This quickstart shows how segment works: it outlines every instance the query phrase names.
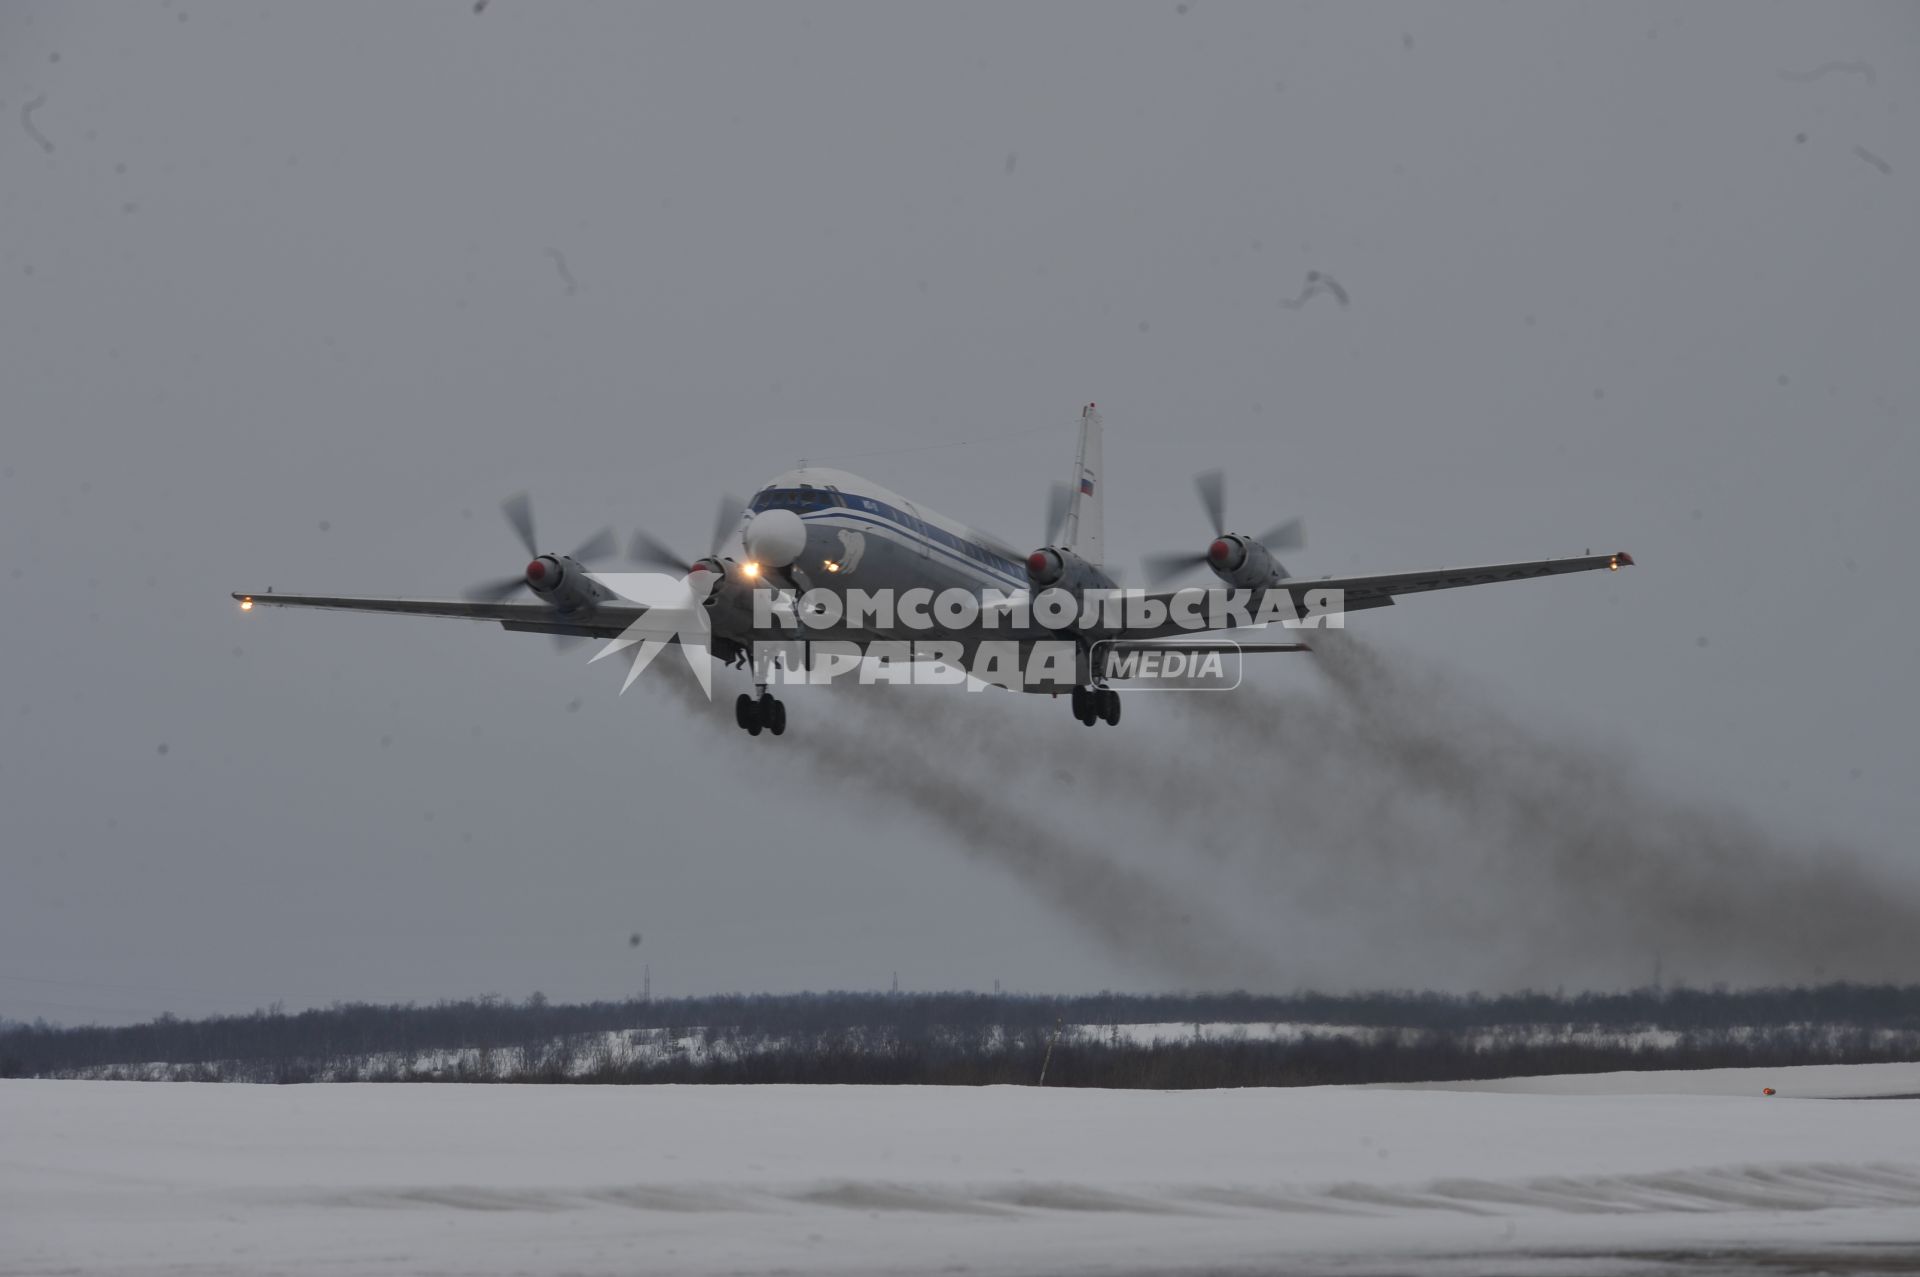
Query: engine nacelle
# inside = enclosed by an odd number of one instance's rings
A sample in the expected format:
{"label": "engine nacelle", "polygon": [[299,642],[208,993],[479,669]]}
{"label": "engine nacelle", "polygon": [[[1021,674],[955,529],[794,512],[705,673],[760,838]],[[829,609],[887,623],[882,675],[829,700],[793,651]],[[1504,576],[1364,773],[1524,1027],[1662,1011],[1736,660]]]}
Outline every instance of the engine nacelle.
{"label": "engine nacelle", "polygon": [[1031,553],[1026,560],[1026,574],[1030,585],[1035,592],[1046,589],[1061,589],[1077,596],[1085,590],[1111,588],[1111,581],[1105,574],[1067,549],[1056,547],[1044,547]]}
{"label": "engine nacelle", "polygon": [[572,612],[584,607],[590,607],[611,596],[606,588],[593,581],[585,568],[570,556],[546,554],[531,560],[525,571],[525,580],[528,587],[545,602],[562,612]]}
{"label": "engine nacelle", "polygon": [[1235,588],[1250,589],[1266,586],[1283,573],[1280,566],[1266,546],[1250,537],[1230,533],[1219,536],[1210,546],[1206,556],[1207,567],[1222,581]]}

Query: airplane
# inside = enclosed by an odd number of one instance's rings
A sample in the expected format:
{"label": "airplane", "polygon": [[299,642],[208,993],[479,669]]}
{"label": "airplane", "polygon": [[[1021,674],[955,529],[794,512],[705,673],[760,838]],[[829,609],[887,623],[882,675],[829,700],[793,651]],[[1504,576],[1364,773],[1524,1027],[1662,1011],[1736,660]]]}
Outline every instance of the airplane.
{"label": "airplane", "polygon": [[[806,664],[816,643],[838,643],[858,653],[905,652],[905,660],[955,664],[984,681],[1029,692],[1069,695],[1075,719],[1117,725],[1122,717],[1115,660],[1144,653],[1296,652],[1310,650],[1306,642],[1240,642],[1196,631],[1193,612],[1177,623],[1173,604],[1200,592],[1159,588],[1124,591],[1125,608],[1098,607],[1123,593],[1104,561],[1102,418],[1093,403],[1082,410],[1073,483],[1054,483],[1048,498],[1044,544],[1024,555],[1011,545],[851,473],[802,464],[769,480],[749,502],[722,497],[708,555],[689,560],[642,529],[629,542],[629,560],[686,580],[704,620],[709,656],[736,667],[753,666],[754,692],[735,699],[735,724],[752,735],[785,733],[786,706],[770,689],[775,663],[751,660],[756,647],[780,650]],[[240,607],[316,608],[492,621],[508,630],[611,641],[647,637],[685,644],[684,629],[648,629],[667,615],[620,592],[620,576],[588,570],[618,548],[613,531],[604,529],[568,555],[540,549],[526,493],[503,502],[503,511],[531,558],[522,571],[450,600],[233,592]],[[1346,612],[1393,605],[1402,595],[1634,565],[1625,552],[1386,574],[1307,578],[1290,575],[1277,556],[1305,544],[1299,519],[1289,520],[1254,536],[1227,527],[1224,475],[1211,470],[1194,481],[1214,534],[1200,551],[1149,555],[1142,565],[1155,586],[1202,566],[1248,607],[1297,617],[1302,604]],[[900,598],[916,590],[978,604],[910,629],[903,615],[847,614],[841,607],[887,591]],[[1042,624],[1034,610],[1043,598],[1090,604],[1063,627]],[[995,646],[1013,652],[1018,679],[978,674],[976,658]],[[796,622],[794,599],[837,620]],[[1066,665],[1027,660],[1044,647],[1067,651]],[[785,611],[757,605],[776,595],[786,600]],[[524,588],[533,600],[511,599]]]}

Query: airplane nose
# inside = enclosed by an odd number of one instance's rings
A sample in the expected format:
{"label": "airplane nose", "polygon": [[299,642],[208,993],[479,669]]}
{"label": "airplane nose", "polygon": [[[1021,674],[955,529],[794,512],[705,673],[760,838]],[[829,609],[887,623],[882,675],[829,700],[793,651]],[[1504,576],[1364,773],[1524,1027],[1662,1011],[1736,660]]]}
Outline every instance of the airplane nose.
{"label": "airplane nose", "polygon": [[744,536],[745,549],[752,560],[771,567],[784,567],[794,562],[806,548],[807,530],[802,518],[792,510],[776,507],[754,515],[748,524]]}

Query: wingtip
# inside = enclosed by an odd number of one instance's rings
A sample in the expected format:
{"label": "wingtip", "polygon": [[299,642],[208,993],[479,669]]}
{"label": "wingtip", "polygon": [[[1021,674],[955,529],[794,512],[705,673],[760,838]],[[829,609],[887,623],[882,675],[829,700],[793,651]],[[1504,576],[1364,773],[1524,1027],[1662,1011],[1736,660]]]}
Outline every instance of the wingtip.
{"label": "wingtip", "polygon": [[1635,566],[1635,560],[1631,554],[1623,551],[1616,554],[1614,559],[1619,566]]}

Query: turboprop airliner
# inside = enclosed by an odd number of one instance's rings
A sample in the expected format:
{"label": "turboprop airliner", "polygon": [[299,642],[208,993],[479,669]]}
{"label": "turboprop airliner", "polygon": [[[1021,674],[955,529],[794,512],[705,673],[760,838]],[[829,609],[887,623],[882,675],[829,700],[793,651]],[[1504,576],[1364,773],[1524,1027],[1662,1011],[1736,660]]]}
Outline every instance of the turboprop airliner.
{"label": "turboprop airliner", "polygon": [[[449,600],[235,591],[240,607],[321,608],[489,621],[513,631],[610,640],[602,655],[623,643],[681,644],[693,659],[753,668],[754,691],[735,700],[735,724],[752,735],[785,733],[787,707],[771,690],[776,668],[813,663],[822,644],[853,656],[951,665],[985,683],[1070,698],[1073,714],[1085,725],[1120,722],[1119,682],[1138,670],[1141,655],[1306,652],[1309,643],[1228,640],[1252,618],[1310,619],[1391,605],[1404,594],[1631,566],[1624,552],[1388,574],[1309,578],[1292,576],[1277,556],[1305,544],[1298,519],[1254,535],[1228,529],[1222,472],[1198,475],[1195,483],[1214,535],[1198,551],[1151,555],[1142,563],[1151,588],[1124,591],[1105,566],[1101,416],[1091,403],[1082,411],[1074,479],[1054,485],[1048,504],[1045,543],[1029,553],[849,472],[804,465],[770,479],[747,503],[723,496],[707,556],[688,559],[645,531],[635,532],[626,551],[631,562],[684,580],[700,632],[691,637],[681,610],[638,601],[621,589],[626,576],[587,568],[619,549],[609,528],[567,554],[540,549],[527,495],[509,497],[502,510],[531,558],[522,571]],[[1225,589],[1162,589],[1181,573],[1205,567]],[[869,606],[879,598],[904,600],[899,611]],[[779,661],[756,660],[756,650],[779,650]],[[1216,608],[1197,606],[1204,593]]]}

